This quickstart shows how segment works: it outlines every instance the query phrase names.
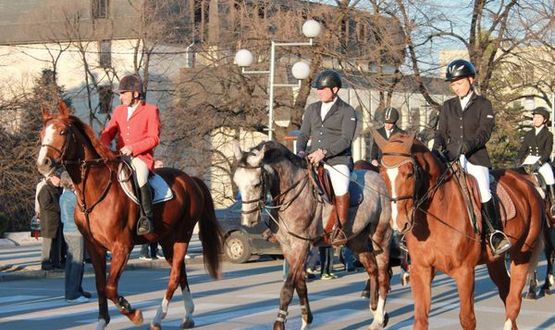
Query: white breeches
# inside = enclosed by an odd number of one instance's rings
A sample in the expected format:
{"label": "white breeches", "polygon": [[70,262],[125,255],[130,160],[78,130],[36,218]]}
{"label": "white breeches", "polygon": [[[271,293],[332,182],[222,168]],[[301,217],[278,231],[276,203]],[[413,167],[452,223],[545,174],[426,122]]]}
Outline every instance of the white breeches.
{"label": "white breeches", "polygon": [[139,186],[139,187],[143,187],[148,181],[149,170],[145,163],[140,159],[137,157],[133,157],[135,158],[132,158],[131,164],[133,168],[136,172],[137,179]]}
{"label": "white breeches", "polygon": [[328,171],[330,175],[330,179],[336,196],[341,196],[347,194],[349,186],[350,180],[350,171],[348,165],[335,165],[331,166],[324,163],[324,168]]}
{"label": "white breeches", "polygon": [[548,186],[549,185],[555,184],[555,180],[553,172],[551,167],[549,163],[545,163],[539,168],[538,172],[543,178]]}
{"label": "white breeches", "polygon": [[481,203],[484,203],[488,201],[492,198],[490,187],[489,169],[485,166],[475,165],[471,163],[466,159],[465,155],[460,155],[460,161],[461,165],[464,170],[471,175],[476,178],[480,194]]}

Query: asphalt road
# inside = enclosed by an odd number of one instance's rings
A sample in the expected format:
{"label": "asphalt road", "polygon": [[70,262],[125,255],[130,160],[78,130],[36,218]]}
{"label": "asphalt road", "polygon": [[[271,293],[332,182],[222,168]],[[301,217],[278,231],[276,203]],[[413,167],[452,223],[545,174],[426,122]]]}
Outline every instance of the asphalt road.
{"label": "asphalt road", "polygon": [[[216,281],[209,279],[201,264],[188,265],[190,284],[196,307],[194,315],[197,329],[271,329],[277,310],[282,279],[282,261],[267,260],[238,265],[223,263],[223,279]],[[0,282],[0,329],[94,329],[97,316],[97,305],[96,300],[81,305],[68,305],[63,298],[63,278],[43,278]],[[362,273],[345,273],[337,270],[338,279],[330,280],[312,280],[308,285],[314,319],[311,329],[366,329],[371,322],[371,315],[368,309],[368,301],[359,297],[366,275]],[[136,268],[125,272],[120,282],[120,291],[134,307],[142,308],[146,323],[140,327],[135,327],[125,318],[120,315],[110,302],[111,323],[107,329],[145,329],[152,318],[165,290],[169,269],[161,268],[144,269]],[[476,306],[478,329],[501,329],[504,321],[504,308],[484,267],[476,269]],[[443,275],[438,275],[434,281],[432,310],[430,322],[430,329],[458,329],[458,300],[455,283]],[[396,270],[387,304],[390,319],[388,329],[411,329],[413,305],[409,287],[400,287],[398,268]],[[535,301],[524,301],[518,322],[520,329],[555,329],[555,294]],[[164,329],[178,329],[184,309],[179,288],[170,305],[168,314],[163,324]],[[289,309],[287,329],[298,329],[301,323],[298,301],[295,297]],[[88,273],[84,282],[84,289],[94,292],[94,277]]]}

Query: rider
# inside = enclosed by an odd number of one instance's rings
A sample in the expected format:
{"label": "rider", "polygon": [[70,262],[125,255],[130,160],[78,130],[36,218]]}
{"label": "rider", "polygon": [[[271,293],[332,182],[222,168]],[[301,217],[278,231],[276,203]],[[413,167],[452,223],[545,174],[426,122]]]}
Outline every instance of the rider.
{"label": "rider", "polygon": [[533,110],[533,123],[534,129],[528,131],[524,137],[523,143],[519,151],[518,156],[522,164],[527,156],[535,156],[540,158],[533,164],[534,171],[539,173],[543,178],[549,190],[549,192],[551,203],[550,213],[551,217],[555,217],[555,181],[553,171],[549,163],[553,145],[553,135],[546,126],[549,119],[549,111],[544,107],[539,107]]}
{"label": "rider", "polygon": [[435,137],[433,149],[446,152],[447,159],[452,161],[458,158],[463,169],[468,173],[475,177],[478,184],[483,213],[492,226],[494,230],[490,230],[489,243],[494,254],[498,255],[506,251],[512,246],[503,231],[503,226],[497,214],[490,189],[489,169],[492,165],[485,145],[490,138],[495,124],[491,102],[484,97],[477,94],[472,85],[476,74],[474,66],[466,60],[459,59],[453,61],[447,66],[446,79],[456,96],[444,102],[439,118],[438,126]]}
{"label": "rider", "polygon": [[148,234],[154,230],[152,219],[153,215],[152,208],[152,194],[148,183],[149,170],[152,171],[154,167],[153,149],[159,144],[160,128],[159,110],[157,106],[146,103],[143,99],[143,84],[139,75],[134,74],[123,77],[120,81],[118,90],[121,103],[114,111],[111,119],[101,134],[101,141],[109,146],[111,142],[117,135],[117,147],[121,154],[132,158],[131,165],[135,171],[140,192],[142,211],[137,224],[137,235],[143,235]]}
{"label": "rider", "polygon": [[[380,133],[387,141],[394,133],[407,133],[396,125],[399,118],[399,113],[397,109],[392,107],[387,107],[384,112],[384,126],[378,129],[377,132]],[[378,166],[382,156],[381,151],[378,146],[374,143],[371,153],[370,157],[372,165]]]}
{"label": "rider", "polygon": [[[306,155],[308,150],[308,160],[313,164],[318,164],[324,160],[324,168],[328,170],[335,195],[335,208],[332,212],[332,216],[337,215],[339,224],[333,230],[331,239],[333,245],[340,245],[345,243],[347,239],[343,228],[348,218],[349,208],[349,194],[348,190],[350,179],[350,174],[353,164],[351,147],[355,132],[357,121],[355,109],[336,95],[342,86],[341,77],[335,70],[324,70],[318,74],[313,84],[317,91],[319,101],[308,106],[305,112],[296,146],[300,156]],[[307,151],[307,145],[310,138],[310,146]]]}

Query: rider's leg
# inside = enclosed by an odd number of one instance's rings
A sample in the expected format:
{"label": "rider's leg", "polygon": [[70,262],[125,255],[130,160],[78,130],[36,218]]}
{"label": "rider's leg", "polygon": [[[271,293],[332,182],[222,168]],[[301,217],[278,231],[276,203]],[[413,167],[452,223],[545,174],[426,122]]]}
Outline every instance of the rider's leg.
{"label": "rider's leg", "polygon": [[544,163],[538,170],[538,171],[542,177],[543,177],[548,188],[548,192],[551,204],[550,211],[549,209],[551,217],[555,217],[555,180],[554,176],[553,171],[550,164],[548,163]]}
{"label": "rider's leg", "polygon": [[511,247],[511,243],[503,232],[502,222],[497,213],[490,189],[489,170],[488,168],[484,166],[474,165],[467,160],[465,162],[461,161],[465,170],[476,178],[480,194],[480,198],[482,205],[482,209],[485,216],[485,220],[489,222],[493,230],[490,230],[489,236],[490,244],[493,253],[497,255],[506,251]]}
{"label": "rider's leg", "polygon": [[138,221],[137,228],[137,235],[144,235],[149,233],[153,231],[153,224],[152,219],[153,215],[152,206],[152,195],[151,190],[148,184],[148,178],[149,172],[148,168],[144,162],[136,157],[132,159],[131,165],[135,169],[141,197],[141,204],[144,215],[142,214]]}
{"label": "rider's leg", "polygon": [[332,235],[332,245],[341,245],[347,243],[347,236],[344,231],[345,225],[348,219],[349,211],[349,199],[350,197],[348,191],[350,180],[350,171],[348,165],[335,165],[333,166],[323,165],[328,170],[335,195],[335,205],[338,218],[338,223]]}

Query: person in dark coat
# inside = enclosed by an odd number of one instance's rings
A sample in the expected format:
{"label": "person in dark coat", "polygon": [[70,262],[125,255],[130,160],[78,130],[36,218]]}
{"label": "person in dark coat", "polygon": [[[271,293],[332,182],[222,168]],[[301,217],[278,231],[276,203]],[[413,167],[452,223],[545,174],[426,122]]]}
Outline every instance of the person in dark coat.
{"label": "person in dark coat", "polygon": [[60,215],[59,199],[61,194],[60,181],[59,177],[54,175],[47,178],[46,183],[40,190],[37,197],[40,210],[42,245],[41,268],[44,270],[63,269],[63,236]]}
{"label": "person in dark coat", "polygon": [[440,113],[438,126],[435,136],[433,149],[443,152],[449,161],[458,160],[465,171],[475,177],[478,185],[483,212],[486,220],[490,222],[494,229],[489,236],[489,242],[494,254],[498,255],[508,250],[512,246],[503,231],[502,223],[497,214],[490,189],[489,169],[492,165],[486,148],[486,144],[490,138],[495,124],[495,120],[491,102],[474,91],[473,84],[476,73],[474,66],[468,61],[459,59],[451,62],[447,67],[446,80],[456,96],[444,102]]}
{"label": "person in dark coat", "polygon": [[[518,156],[521,163],[525,163],[525,161],[528,157],[527,165],[531,165],[533,170],[542,176],[548,188],[551,204],[550,213],[551,217],[555,217],[555,181],[553,171],[550,164],[550,158],[553,146],[553,135],[549,130],[546,125],[549,120],[549,111],[544,107],[539,107],[533,110],[533,129],[527,132],[524,137],[523,142],[519,151]],[[534,162],[530,161],[532,157],[539,158]]]}
{"label": "person in dark coat", "polygon": [[[387,140],[389,140],[390,136],[397,133],[407,133],[396,125],[399,118],[399,113],[397,109],[392,107],[387,107],[384,112],[384,126],[378,129],[377,132],[383,137]],[[381,151],[378,146],[374,143],[371,153],[370,158],[372,165],[379,166],[382,155]]]}
{"label": "person in dark coat", "polygon": [[[332,245],[340,245],[346,243],[347,237],[342,228],[348,219],[349,205],[349,194],[348,190],[350,179],[350,175],[353,165],[351,145],[354,137],[357,120],[355,109],[336,95],[342,86],[340,74],[332,70],[323,70],[316,78],[313,85],[316,90],[320,101],[310,104],[305,112],[296,145],[300,156],[307,155],[308,159],[312,164],[316,165],[323,161],[324,167],[329,173],[335,196],[335,209],[331,213],[332,217],[337,216],[338,222],[331,235]],[[311,142],[307,149],[309,138]]]}

